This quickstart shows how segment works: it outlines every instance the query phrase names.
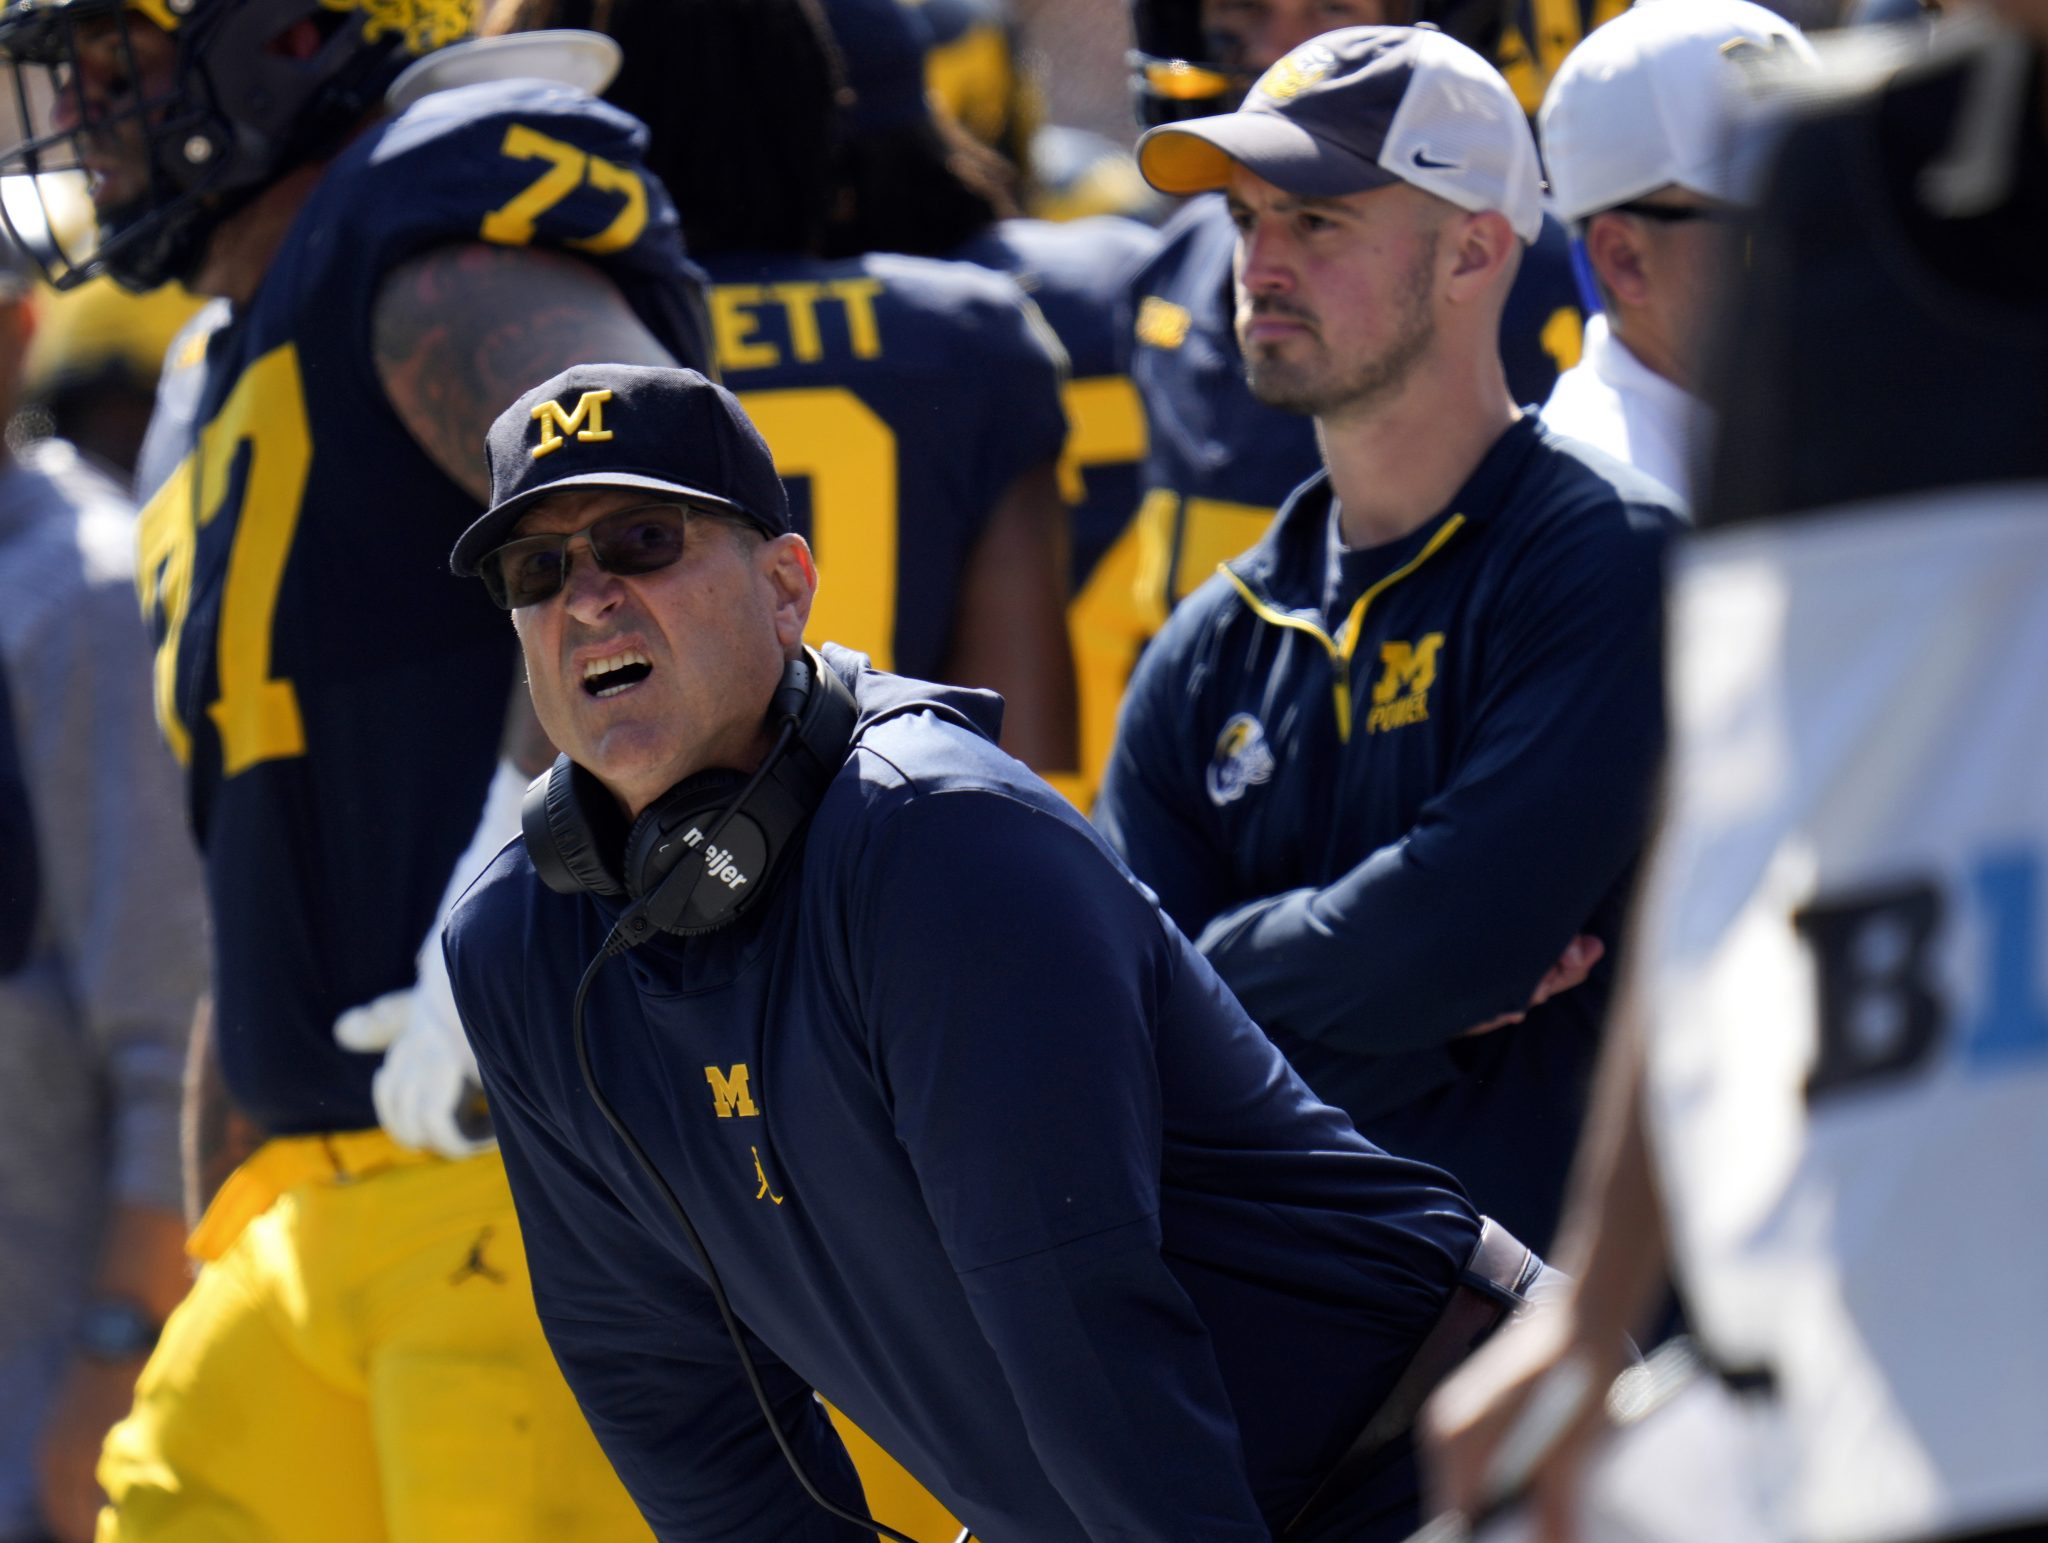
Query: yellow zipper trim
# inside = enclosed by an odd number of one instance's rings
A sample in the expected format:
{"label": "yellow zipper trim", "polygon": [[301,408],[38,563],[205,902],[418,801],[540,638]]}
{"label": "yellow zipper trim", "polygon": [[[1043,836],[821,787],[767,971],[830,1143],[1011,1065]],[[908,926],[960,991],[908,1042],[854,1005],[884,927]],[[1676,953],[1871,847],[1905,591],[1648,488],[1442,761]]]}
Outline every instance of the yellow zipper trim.
{"label": "yellow zipper trim", "polygon": [[1335,639],[1314,623],[1276,609],[1264,603],[1226,563],[1217,566],[1256,614],[1268,624],[1303,631],[1320,642],[1331,659],[1335,673],[1333,685],[1335,714],[1341,743],[1348,743],[1352,725],[1350,670],[1352,656],[1369,606],[1382,592],[1412,573],[1446,544],[1465,522],[1463,514],[1454,514],[1412,560],[1367,588],[1357,600]]}

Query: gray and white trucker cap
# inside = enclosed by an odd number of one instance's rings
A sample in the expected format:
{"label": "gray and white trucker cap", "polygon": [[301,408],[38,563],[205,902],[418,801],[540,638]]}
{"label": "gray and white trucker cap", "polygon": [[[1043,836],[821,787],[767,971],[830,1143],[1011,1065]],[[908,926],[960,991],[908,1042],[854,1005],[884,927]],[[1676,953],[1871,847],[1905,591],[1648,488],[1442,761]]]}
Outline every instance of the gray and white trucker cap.
{"label": "gray and white trucker cap", "polygon": [[1145,180],[1164,193],[1186,195],[1225,187],[1232,162],[1297,197],[1342,197],[1403,181],[1472,212],[1499,210],[1524,242],[1533,242],[1541,229],[1541,176],[1534,138],[1510,86],[1480,55],[1429,25],[1413,27],[1354,27],[1327,33],[1296,48],[1264,73],[1235,112],[1156,127],[1141,139],[1136,153]]}

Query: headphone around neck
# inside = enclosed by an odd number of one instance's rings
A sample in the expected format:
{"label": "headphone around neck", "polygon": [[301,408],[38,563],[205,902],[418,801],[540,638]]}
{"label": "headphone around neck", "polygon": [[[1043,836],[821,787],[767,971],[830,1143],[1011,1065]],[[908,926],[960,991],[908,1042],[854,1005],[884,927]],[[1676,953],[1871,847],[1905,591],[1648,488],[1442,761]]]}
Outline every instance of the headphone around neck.
{"label": "headphone around neck", "polygon": [[[582,1084],[612,1130],[662,1197],[699,1263],[748,1385],[776,1444],[807,1495],[829,1514],[898,1543],[914,1543],[907,1535],[833,1502],[811,1478],[779,1420],[717,1270],[677,1193],[605,1095],[590,1057],[584,1011],[593,983],[607,961],[659,930],[686,936],[708,932],[739,918],[769,888],[801,829],[850,753],[859,710],[849,689],[815,651],[807,648],[786,666],[767,717],[778,738],[761,766],[750,775],[726,770],[701,772],[668,790],[628,826],[615,801],[595,777],[563,756],[529,787],[522,806],[523,837],[537,872],[550,888],[565,895],[586,892],[631,902],[583,973],[570,1008],[570,1033]],[[964,1528],[955,1543],[972,1543]]]}
{"label": "headphone around neck", "polygon": [[522,831],[533,867],[552,891],[629,900],[652,927],[686,937],[712,931],[742,916],[772,884],[795,839],[849,753],[858,711],[851,691],[809,647],[787,664],[767,716],[778,737],[762,766],[751,774],[719,769],[696,773],[666,792],[630,823],[597,778],[564,755],[528,788],[522,807]]}

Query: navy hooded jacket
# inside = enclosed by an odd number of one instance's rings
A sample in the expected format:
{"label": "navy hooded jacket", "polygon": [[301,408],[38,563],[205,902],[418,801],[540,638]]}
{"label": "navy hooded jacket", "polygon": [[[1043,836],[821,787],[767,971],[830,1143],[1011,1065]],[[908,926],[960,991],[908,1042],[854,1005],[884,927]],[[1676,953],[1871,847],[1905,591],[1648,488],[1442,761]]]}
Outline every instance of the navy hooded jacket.
{"label": "navy hooded jacket", "polygon": [[[813,1388],[873,1436],[981,1537],[1039,1542],[1264,1543],[1349,1443],[1435,1318],[1478,1232],[1474,1211],[1442,1173],[1380,1153],[1308,1091],[1191,947],[1067,804],[994,745],[997,698],[898,678],[827,646],[862,709],[856,744],[775,888],[724,931],[635,948],[598,974],[586,1016],[594,1074],[692,1217],[751,1336],[779,1415],[821,1486],[844,1501],[859,1493]],[[831,1520],[801,1493],[771,1442],[684,1238],[580,1084],[568,1028],[572,994],[619,908],[592,895],[549,892],[514,842],[471,889],[446,933],[452,979],[497,1120],[547,1337],[596,1433],[657,1534],[666,1539],[848,1542],[873,1535]]]}

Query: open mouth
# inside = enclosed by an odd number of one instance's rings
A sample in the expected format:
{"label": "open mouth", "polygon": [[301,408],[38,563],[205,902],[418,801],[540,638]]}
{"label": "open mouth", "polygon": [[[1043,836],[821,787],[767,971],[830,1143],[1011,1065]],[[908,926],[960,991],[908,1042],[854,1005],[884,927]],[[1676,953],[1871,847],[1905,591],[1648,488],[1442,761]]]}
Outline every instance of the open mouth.
{"label": "open mouth", "polygon": [[636,650],[629,650],[618,655],[585,663],[582,685],[585,692],[594,698],[607,698],[626,692],[646,679],[651,673],[651,663],[644,654]]}

